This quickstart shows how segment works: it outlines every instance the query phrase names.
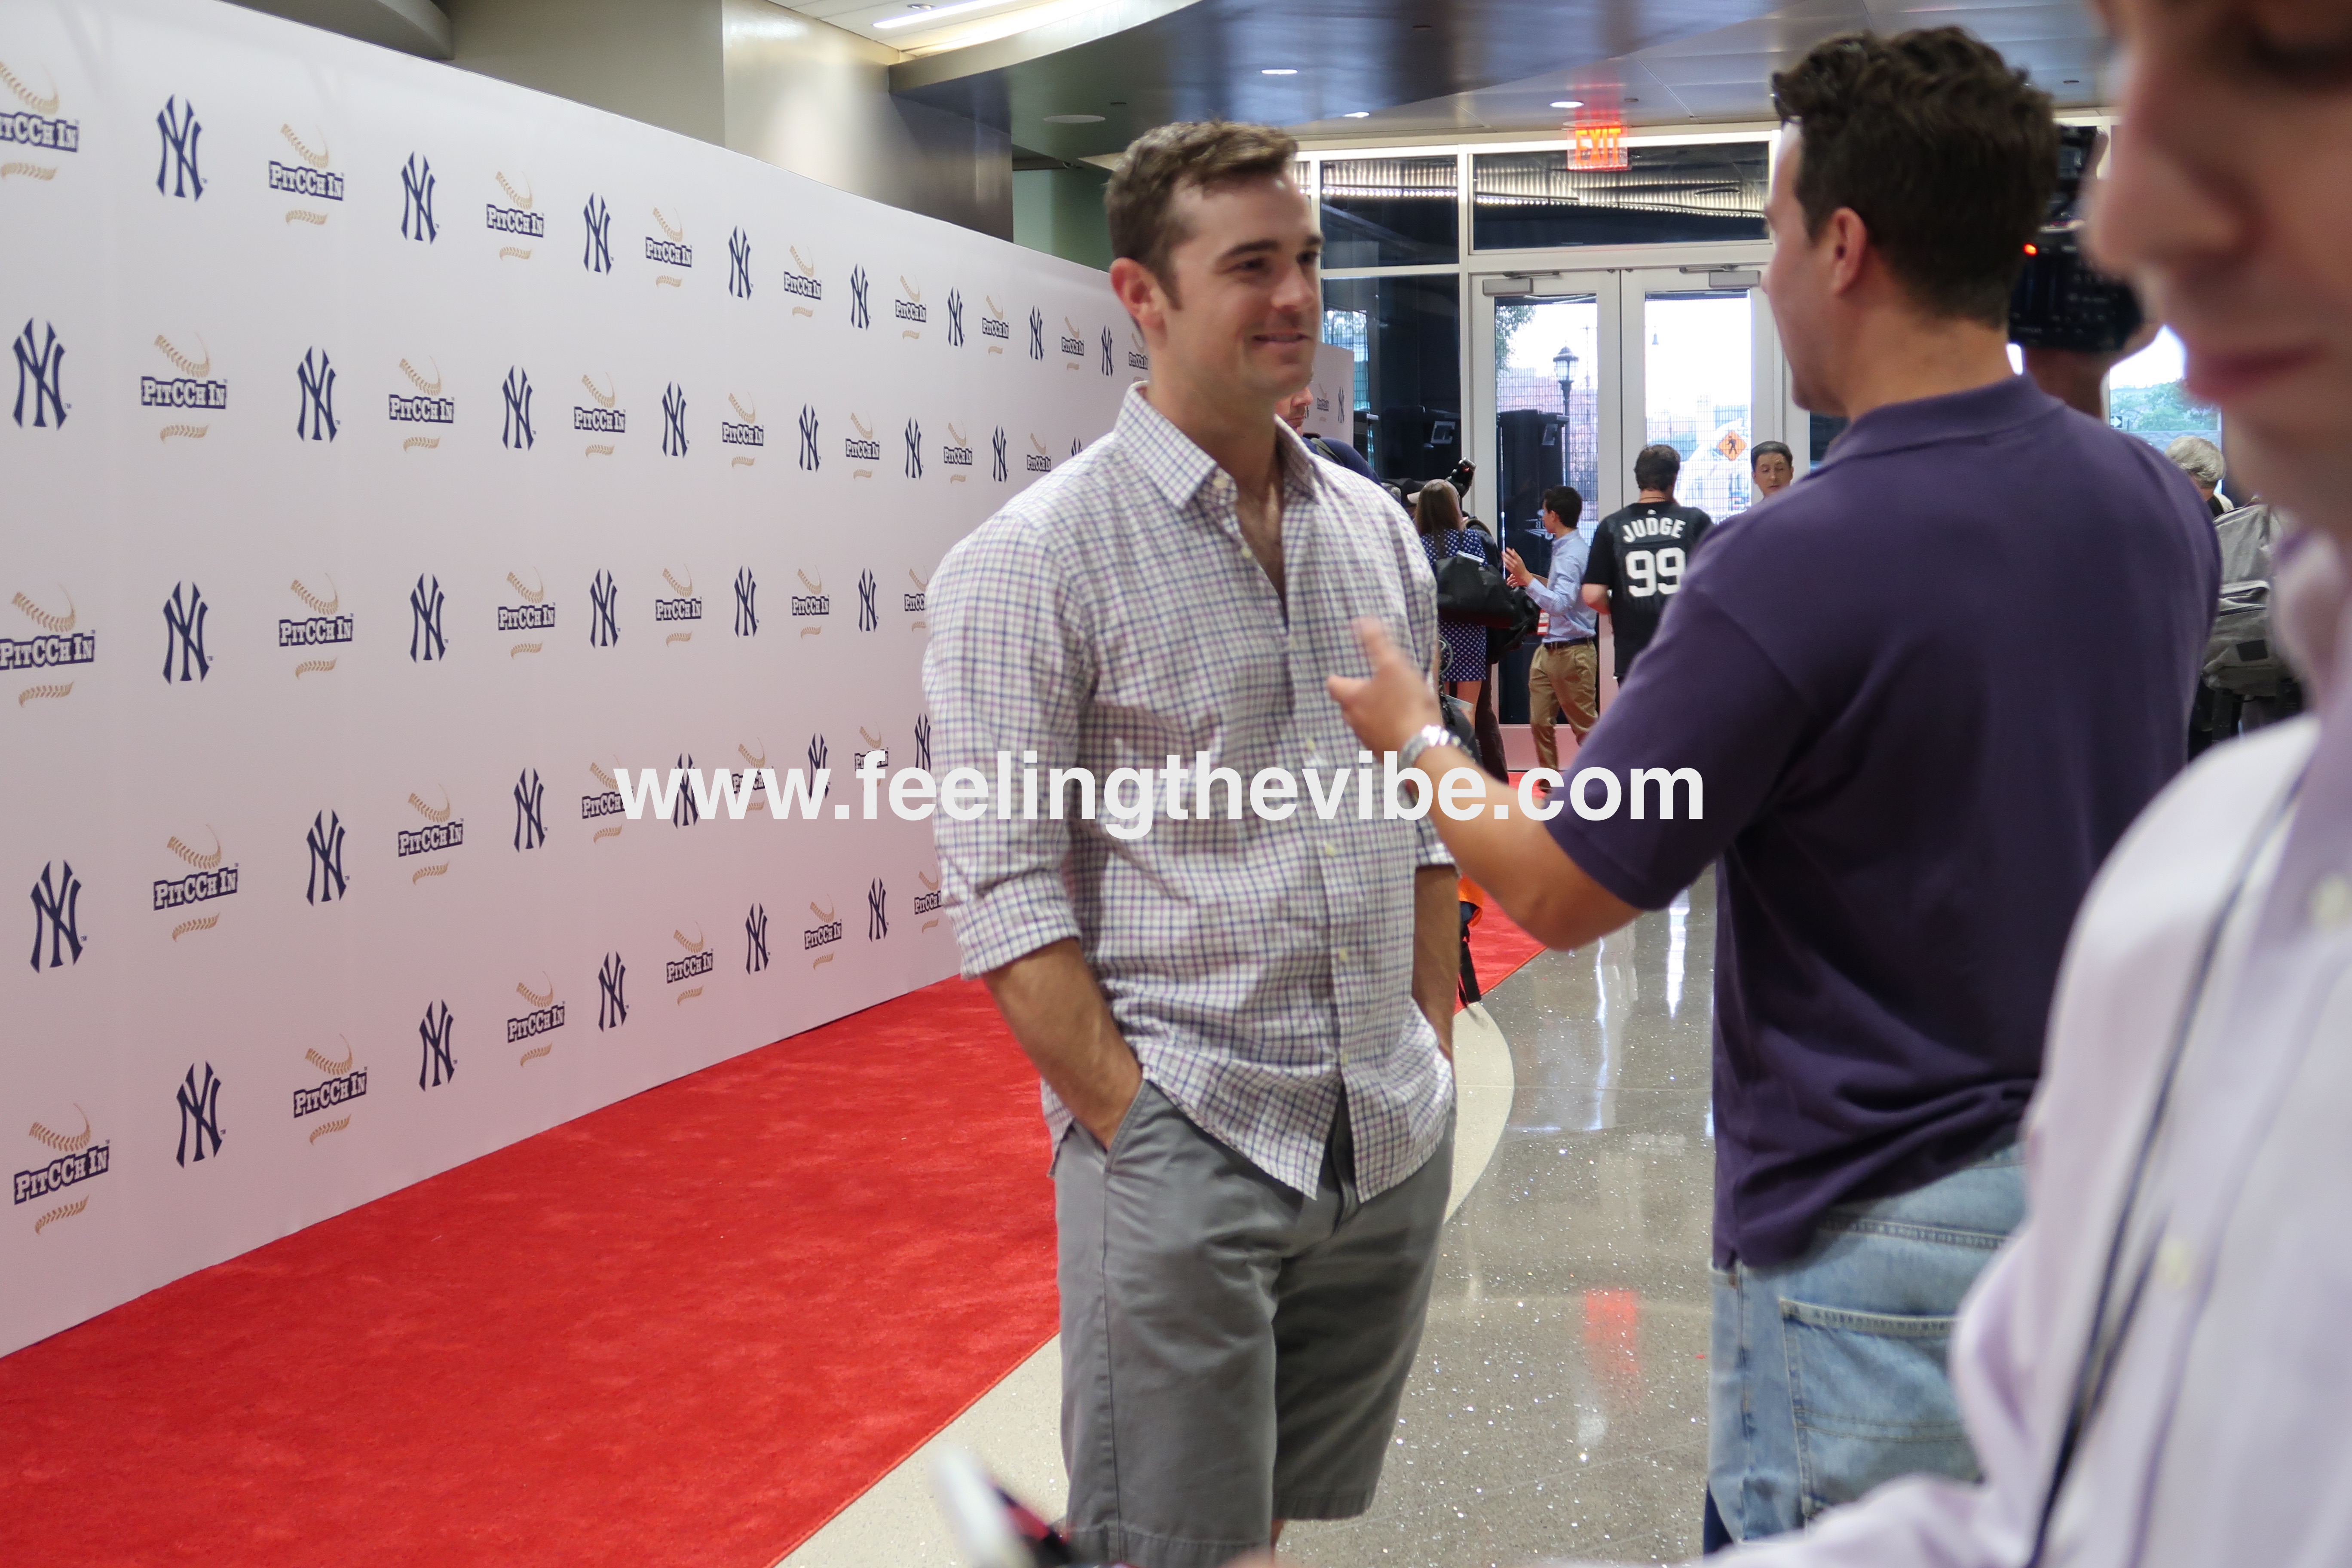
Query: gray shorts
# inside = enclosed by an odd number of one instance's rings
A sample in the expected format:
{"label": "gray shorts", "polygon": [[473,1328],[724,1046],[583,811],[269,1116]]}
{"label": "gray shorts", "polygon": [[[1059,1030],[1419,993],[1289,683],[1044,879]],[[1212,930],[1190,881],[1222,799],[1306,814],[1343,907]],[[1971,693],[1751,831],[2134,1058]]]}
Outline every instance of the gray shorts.
{"label": "gray shorts", "polygon": [[1420,1172],[1366,1204],[1357,1196],[1344,1100],[1318,1191],[1310,1197],[1286,1187],[1203,1133],[1147,1081],[1108,1151],[1080,1125],[1066,1132],[1055,1160],[1063,1365],[1063,1444],[1071,1488],[1066,1530],[1082,1562],[1122,1562],[1141,1568],[1211,1568],[1268,1542],[1274,1519],[1341,1520],[1370,1505],[1422,1328],[1452,1175],[1452,1129]]}

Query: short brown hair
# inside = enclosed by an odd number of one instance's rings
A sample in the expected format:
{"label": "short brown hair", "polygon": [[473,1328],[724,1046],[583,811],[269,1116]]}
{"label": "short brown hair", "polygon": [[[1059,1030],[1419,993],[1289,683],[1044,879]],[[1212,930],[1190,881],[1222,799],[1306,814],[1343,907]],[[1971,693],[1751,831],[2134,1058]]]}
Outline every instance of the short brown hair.
{"label": "short brown hair", "polygon": [[1995,50],[1958,27],[1913,31],[1892,38],[1856,34],[1820,44],[1795,68],[1771,77],[1775,106],[1783,122],[1798,122],[1802,146],[1795,192],[1811,236],[1840,207],[1854,210],[1892,272],[1922,308],[1938,316],[2003,323],[2029,242],[2043,222],[2055,181],[2059,143],[2050,100]]}
{"label": "short brown hair", "polygon": [[1168,263],[1171,253],[1187,237],[1172,208],[1177,194],[1187,187],[1207,190],[1265,178],[1287,178],[1298,150],[1295,139],[1272,126],[1221,121],[1163,124],[1136,139],[1122,156],[1106,189],[1105,199],[1113,256],[1138,260],[1173,294]]}
{"label": "short brown hair", "polygon": [[1671,492],[1676,485],[1682,460],[1678,448],[1664,444],[1654,444],[1643,447],[1637,454],[1632,468],[1637,488]]}

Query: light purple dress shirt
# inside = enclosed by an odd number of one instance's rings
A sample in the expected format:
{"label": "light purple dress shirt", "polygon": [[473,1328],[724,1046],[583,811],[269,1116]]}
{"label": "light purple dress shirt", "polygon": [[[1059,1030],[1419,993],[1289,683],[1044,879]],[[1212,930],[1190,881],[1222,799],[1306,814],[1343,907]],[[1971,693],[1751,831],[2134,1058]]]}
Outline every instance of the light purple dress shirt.
{"label": "light purple dress shirt", "polygon": [[[2153,803],[2105,866],[2075,924],[2053,1013],[2045,1074],[2025,1125],[2031,1214],[1968,1299],[1949,1350],[1950,1374],[1985,1476],[1979,1484],[1907,1477],[1821,1518],[1807,1531],[1734,1552],[1754,1568],[2012,1568],[2030,1560],[2113,1245],[2123,1236],[2106,1323],[2138,1292],[2051,1519],[2043,1568],[2340,1565],[2352,1560],[2352,674],[2336,663],[2325,722],[2302,719],[2213,749]],[[2185,1039],[2168,1113],[2156,1124],[2138,1201],[2120,1218],[2168,1060]],[[2017,810],[2032,810],[2030,758],[2021,769]],[[2330,625],[2347,631],[2340,574]]]}

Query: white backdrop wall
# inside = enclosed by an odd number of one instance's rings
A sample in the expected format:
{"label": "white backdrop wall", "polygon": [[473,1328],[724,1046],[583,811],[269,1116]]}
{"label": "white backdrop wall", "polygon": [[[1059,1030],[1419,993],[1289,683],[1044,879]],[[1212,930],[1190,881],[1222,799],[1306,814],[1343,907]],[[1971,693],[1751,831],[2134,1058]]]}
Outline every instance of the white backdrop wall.
{"label": "white backdrop wall", "polygon": [[0,1236],[0,1352],[19,1347],[155,1286],[621,1098],[951,973],[928,825],[885,820],[634,822],[597,812],[615,765],[803,766],[821,750],[845,802],[858,753],[928,762],[919,679],[926,583],[947,548],[1024,484],[1107,429],[1142,356],[1101,275],[612,116],[205,0],[0,0],[0,869],[18,934],[0,962],[0,1140],[14,1183]]}

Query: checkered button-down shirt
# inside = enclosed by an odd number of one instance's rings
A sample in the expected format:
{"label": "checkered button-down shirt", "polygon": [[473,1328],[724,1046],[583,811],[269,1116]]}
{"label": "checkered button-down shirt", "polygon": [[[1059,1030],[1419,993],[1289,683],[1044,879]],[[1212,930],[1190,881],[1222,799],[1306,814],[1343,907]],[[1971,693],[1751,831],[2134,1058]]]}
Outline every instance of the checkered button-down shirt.
{"label": "checkered button-down shirt", "polygon": [[[1378,486],[1311,457],[1295,435],[1280,428],[1286,596],[1277,595],[1243,538],[1234,480],[1131,388],[1113,433],[1016,499],[953,550],[934,580],[924,682],[940,770],[971,766],[994,780],[1001,752],[1040,769],[1037,816],[996,816],[934,822],[967,975],[979,975],[1063,939],[1076,937],[1147,1078],[1195,1123],[1288,1187],[1312,1193],[1344,1087],[1360,1190],[1369,1198],[1417,1172],[1444,1136],[1453,1075],[1412,996],[1415,868],[1451,863],[1427,822],[1358,816],[1360,748],[1324,687],[1327,674],[1367,672],[1349,620],[1372,616],[1427,669],[1435,638],[1434,582],[1407,519]],[[1227,816],[1227,786],[1213,785],[1213,813],[1170,820],[1161,773],[1150,833],[1124,841],[1095,821],[1047,816],[1045,768],[1085,767],[1100,784],[1117,768],[1193,770],[1198,752],[1248,784],[1262,768],[1284,768],[1298,779],[1299,807],[1284,821]],[[1326,821],[1308,800],[1304,773],[1348,769],[1345,804]],[[1071,1117],[1047,1088],[1045,1115],[1056,1144]]]}

